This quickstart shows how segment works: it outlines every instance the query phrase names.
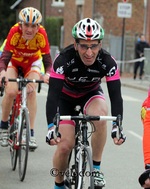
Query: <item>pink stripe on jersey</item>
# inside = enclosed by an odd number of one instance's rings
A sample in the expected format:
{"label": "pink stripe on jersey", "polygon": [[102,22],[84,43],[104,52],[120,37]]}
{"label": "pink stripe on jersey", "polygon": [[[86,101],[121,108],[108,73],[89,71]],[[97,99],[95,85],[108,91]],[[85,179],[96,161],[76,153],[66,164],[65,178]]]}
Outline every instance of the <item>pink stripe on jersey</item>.
{"label": "pink stripe on jersey", "polygon": [[52,69],[50,73],[50,77],[64,80],[65,76],[64,74],[59,74],[57,73]]}
{"label": "pink stripe on jersey", "polygon": [[115,75],[111,76],[113,77],[107,77],[106,75],[106,81],[111,81],[120,79],[120,77],[119,70],[117,68]]}
{"label": "pink stripe on jersey", "polygon": [[99,98],[103,100],[105,100],[105,98],[103,94],[99,95],[96,95],[90,98],[86,103],[83,110],[84,114],[86,114],[86,109],[87,107],[92,101],[93,100],[97,98]]}

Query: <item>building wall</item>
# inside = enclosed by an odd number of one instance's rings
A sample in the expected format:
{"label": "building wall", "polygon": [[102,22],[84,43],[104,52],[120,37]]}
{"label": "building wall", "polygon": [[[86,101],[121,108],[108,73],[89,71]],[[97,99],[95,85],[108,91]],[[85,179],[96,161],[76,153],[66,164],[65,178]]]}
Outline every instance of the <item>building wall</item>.
{"label": "building wall", "polygon": [[63,17],[64,12],[64,8],[62,7],[56,7],[52,6],[52,0],[23,0],[19,5],[17,11],[18,11],[25,7],[30,6],[34,7],[41,11],[42,15],[43,15],[43,19],[45,19],[47,17],[52,16],[56,16]]}
{"label": "building wall", "polygon": [[145,30],[147,31],[145,31],[146,35],[146,39],[150,44],[150,1],[148,0],[147,0],[147,4],[146,13],[146,26]]}
{"label": "building wall", "polygon": [[[113,0],[109,1],[103,0],[85,0],[85,3],[82,8],[82,15],[81,15],[83,18],[88,17],[92,17],[98,21],[102,26],[104,29],[106,34],[108,34],[116,36],[121,36],[122,34],[123,22],[123,18],[119,18],[117,15],[117,7],[119,2],[122,2],[119,0]],[[137,34],[143,32],[144,14],[144,4],[143,0],[134,0],[130,1],[130,0],[127,2],[132,3],[132,17],[130,18],[126,18],[125,21],[125,35],[128,35],[133,37],[134,39]],[[77,18],[79,18],[76,5],[74,0],[65,0],[64,15],[64,46],[67,46],[70,42],[74,41],[71,38],[71,30],[73,26],[78,20]]]}
{"label": "building wall", "polygon": [[[123,2],[120,0],[114,0],[110,1],[100,0],[95,0],[94,13],[95,11],[94,17],[98,16],[99,14],[99,17],[103,17],[103,26],[106,32],[107,33],[111,32],[111,34],[116,35],[121,35],[122,22],[122,18],[119,18],[117,15],[117,7],[119,2]],[[127,2],[132,4],[132,17],[130,18],[126,18],[126,33],[133,35],[134,33],[143,31],[144,10],[144,4],[143,0],[130,0]]]}
{"label": "building wall", "polygon": [[[123,19],[118,17],[117,16],[117,6],[119,2],[123,2],[120,0],[113,0],[109,1],[103,0],[84,0],[85,4],[81,7],[76,5],[76,0],[65,0],[65,7],[55,7],[51,6],[52,4],[52,0],[23,0],[19,5],[19,10],[24,7],[28,6],[32,6],[42,11],[43,11],[43,5],[45,2],[45,9],[44,7],[45,17],[50,16],[59,16],[64,17],[64,46],[68,45],[71,41],[73,41],[71,37],[71,30],[73,26],[76,22],[82,18],[89,17],[91,17],[95,19],[102,25],[104,29],[106,34],[112,34],[110,35],[120,36],[122,35]],[[144,21],[144,1],[142,0],[130,0],[127,2],[132,3],[132,17],[130,18],[126,18],[125,21],[125,35],[135,36],[140,33],[144,31],[143,25]],[[147,23],[149,23],[149,20],[150,12],[148,8],[147,15]],[[149,29],[150,25],[147,29],[146,27],[147,34],[147,38],[149,38]],[[150,1],[148,1],[148,5],[150,8]]]}
{"label": "building wall", "polygon": [[[51,6],[52,4],[52,0],[25,0],[20,3],[19,8],[22,8],[26,6],[33,6],[38,9],[42,12],[43,8],[42,7],[44,1],[45,3],[45,17],[52,16],[62,16],[64,19],[64,31],[62,37],[62,44],[61,48],[65,47],[71,43],[73,43],[73,39],[71,34],[72,28],[76,22],[83,18],[88,17],[94,18],[96,20],[101,24],[105,31],[105,37],[103,41],[103,47],[107,50],[111,52],[111,50],[116,51],[115,55],[120,58],[121,43],[123,31],[123,18],[119,18],[117,15],[117,7],[119,2],[123,2],[120,0],[113,0],[109,1],[103,0],[84,0],[84,6],[76,6],[76,0],[64,0],[65,4],[64,8],[60,7],[55,7]],[[125,22],[124,29],[124,54],[123,56],[125,60],[134,59],[134,45],[137,39],[137,35],[145,31],[146,33],[146,39],[150,42],[149,32],[150,34],[150,1],[147,0],[147,12],[146,27],[144,31],[145,15],[144,0],[128,0],[128,3],[132,3],[132,18],[126,18],[124,24]]]}

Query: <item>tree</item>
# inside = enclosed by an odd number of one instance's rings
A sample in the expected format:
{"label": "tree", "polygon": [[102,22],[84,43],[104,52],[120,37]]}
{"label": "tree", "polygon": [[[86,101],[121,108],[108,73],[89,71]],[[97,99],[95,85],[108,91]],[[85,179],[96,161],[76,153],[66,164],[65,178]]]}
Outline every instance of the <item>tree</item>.
{"label": "tree", "polygon": [[11,10],[10,7],[10,6],[16,2],[16,0],[0,0],[0,43],[2,43],[6,37],[11,27],[15,24],[16,20],[16,11],[15,9]]}
{"label": "tree", "polygon": [[49,39],[51,45],[58,46],[59,48],[60,44],[61,27],[63,24],[63,18],[59,17],[49,17],[46,19],[45,28],[47,32],[48,36],[48,40]]}

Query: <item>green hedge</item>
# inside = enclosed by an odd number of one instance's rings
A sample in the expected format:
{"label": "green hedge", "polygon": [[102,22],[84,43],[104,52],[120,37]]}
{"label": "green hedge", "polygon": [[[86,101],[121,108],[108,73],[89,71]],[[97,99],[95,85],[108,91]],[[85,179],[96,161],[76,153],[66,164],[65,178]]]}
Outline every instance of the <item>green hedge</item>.
{"label": "green hedge", "polygon": [[47,32],[49,41],[50,41],[50,45],[52,45],[60,47],[60,41],[61,31],[61,27],[63,24],[63,18],[59,17],[48,17],[47,19],[46,17],[45,28]]}

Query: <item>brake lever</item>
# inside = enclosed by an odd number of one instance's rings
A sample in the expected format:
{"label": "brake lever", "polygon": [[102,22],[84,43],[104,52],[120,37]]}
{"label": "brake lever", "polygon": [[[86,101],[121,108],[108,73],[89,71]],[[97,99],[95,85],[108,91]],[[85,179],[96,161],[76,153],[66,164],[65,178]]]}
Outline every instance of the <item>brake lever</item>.
{"label": "brake lever", "polygon": [[58,107],[57,112],[53,120],[54,126],[54,139],[56,140],[59,135],[59,126],[60,118],[59,109]]}
{"label": "brake lever", "polygon": [[116,122],[118,127],[119,133],[119,137],[121,137],[121,133],[123,129],[122,124],[122,120],[121,115],[118,115],[117,118]]}

